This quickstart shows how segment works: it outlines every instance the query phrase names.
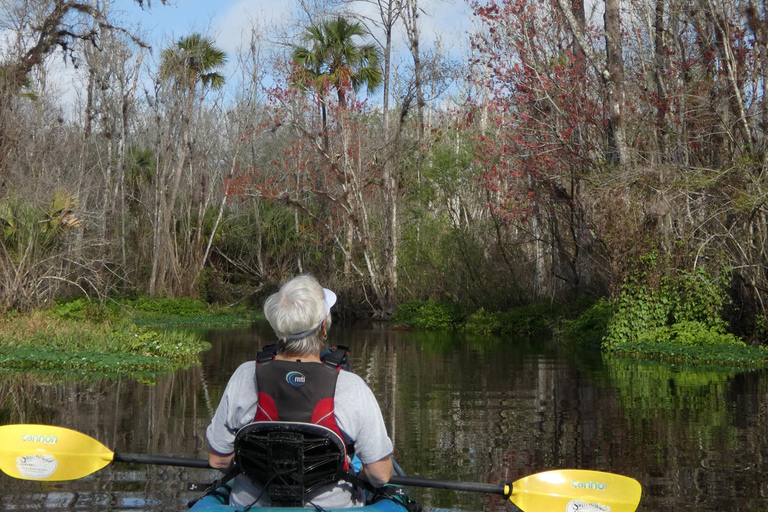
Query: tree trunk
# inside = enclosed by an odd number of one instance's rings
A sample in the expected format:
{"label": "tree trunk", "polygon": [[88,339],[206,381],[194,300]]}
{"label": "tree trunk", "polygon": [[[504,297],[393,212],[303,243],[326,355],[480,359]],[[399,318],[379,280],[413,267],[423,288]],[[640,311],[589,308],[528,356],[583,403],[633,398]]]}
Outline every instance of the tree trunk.
{"label": "tree trunk", "polygon": [[393,0],[389,0],[386,10],[381,13],[385,32],[383,92],[383,115],[384,149],[383,180],[386,193],[387,212],[389,216],[388,230],[386,240],[387,246],[385,250],[386,294],[389,305],[385,314],[389,315],[394,313],[393,306],[396,299],[398,282],[397,263],[399,244],[398,198],[399,194],[395,160],[395,149],[392,145],[389,122],[389,106],[392,48],[392,31],[396,16],[393,7]]}
{"label": "tree trunk", "polygon": [[177,141],[176,160],[169,180],[163,180],[163,186],[158,191],[158,209],[156,220],[158,224],[153,249],[152,275],[150,279],[150,296],[167,293],[166,287],[167,281],[166,276],[171,269],[177,267],[173,237],[173,223],[175,216],[174,212],[189,148],[191,125],[191,117],[193,113],[195,89],[191,88],[185,93],[182,109],[182,129],[181,140]]}
{"label": "tree trunk", "polygon": [[624,64],[622,52],[621,22],[620,15],[620,0],[606,0],[604,18],[606,38],[607,72],[607,98],[609,105],[609,119],[610,135],[608,161],[623,167],[629,163],[629,158],[626,137],[625,121],[623,116],[624,96]]}
{"label": "tree trunk", "polygon": [[606,86],[609,115],[609,124],[610,132],[609,137],[608,160],[615,164],[623,166],[629,163],[629,157],[626,138],[625,123],[623,117],[624,91],[624,65],[623,65],[620,11],[620,0],[606,0],[604,18],[606,37],[606,64],[592,51],[585,38],[580,22],[576,19],[572,6],[567,4],[567,0],[556,0],[573,34],[575,43],[590,62],[595,70],[604,81]]}
{"label": "tree trunk", "polygon": [[419,14],[419,9],[418,0],[406,0],[404,21],[414,65],[414,84],[417,102],[417,135],[418,141],[417,162],[418,182],[422,181],[423,150],[425,130],[424,111],[426,103],[423,91],[423,68],[420,56],[420,31],[418,22]]}
{"label": "tree trunk", "polygon": [[667,48],[665,38],[666,28],[664,22],[664,0],[656,0],[654,22],[653,28],[654,34],[654,68],[653,72],[658,98],[658,102],[656,116],[657,118],[656,137],[658,152],[658,163],[666,162],[666,115],[668,107],[667,91],[663,77],[666,71],[668,58],[666,54]]}

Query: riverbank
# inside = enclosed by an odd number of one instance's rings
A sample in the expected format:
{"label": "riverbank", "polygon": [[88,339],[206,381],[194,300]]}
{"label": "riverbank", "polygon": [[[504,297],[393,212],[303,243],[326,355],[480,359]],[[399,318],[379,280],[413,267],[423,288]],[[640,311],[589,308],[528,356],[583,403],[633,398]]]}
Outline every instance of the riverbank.
{"label": "riverbank", "polygon": [[100,304],[83,299],[58,303],[51,308],[25,313],[8,312],[0,317],[0,370],[13,371],[57,371],[87,374],[139,375],[169,371],[190,366],[198,361],[198,354],[210,346],[188,327],[196,326],[233,326],[250,324],[257,316],[244,308],[235,309],[208,305],[202,302],[188,299],[141,299]]}
{"label": "riverbank", "polygon": [[666,311],[655,311],[655,315],[647,314],[648,308],[626,307],[626,297],[612,302],[604,299],[596,300],[585,298],[568,304],[536,303],[502,312],[489,312],[482,309],[470,313],[452,304],[429,301],[404,303],[392,319],[394,327],[423,330],[456,330],[472,334],[524,338],[547,332],[564,346],[610,353],[617,356],[668,362],[672,363],[747,368],[768,368],[768,349],[761,346],[752,346],[725,330],[724,324],[716,317],[710,318],[709,322],[699,319],[681,318],[677,320]]}
{"label": "riverbank", "polygon": [[[252,323],[259,315],[243,307],[235,308],[211,305],[192,299],[140,299],[113,301],[101,304],[83,299],[61,302],[48,309],[25,313],[8,313],[0,317],[0,371],[53,371],[115,375],[159,373],[185,367],[198,362],[198,355],[209,347],[191,328],[198,327],[233,327]],[[412,301],[401,304],[392,320],[392,327],[422,330],[456,330],[472,334],[510,338],[524,338],[547,333],[564,346],[611,353],[619,356],[679,363],[751,368],[768,367],[768,349],[752,346],[725,331],[724,324],[715,317],[707,322],[700,319],[682,318],[677,320],[666,310],[657,311],[652,307],[628,307],[627,297],[621,297],[615,301],[583,299],[570,303],[540,302],[501,312],[492,312],[481,309],[471,312],[453,304],[434,301]]]}

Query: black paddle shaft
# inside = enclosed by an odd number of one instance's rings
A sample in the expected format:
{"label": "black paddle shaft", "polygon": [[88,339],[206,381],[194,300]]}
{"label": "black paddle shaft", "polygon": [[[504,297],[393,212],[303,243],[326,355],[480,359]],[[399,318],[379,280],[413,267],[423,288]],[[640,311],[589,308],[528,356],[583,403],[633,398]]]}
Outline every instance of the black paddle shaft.
{"label": "black paddle shaft", "polygon": [[163,456],[158,456],[143,454],[119,453],[115,452],[113,455],[113,461],[119,462],[147,464],[187,467],[193,468],[212,469],[207,460],[203,459],[197,459],[181,457]]}
{"label": "black paddle shaft", "polygon": [[[504,485],[441,480],[421,477],[392,476],[389,482],[390,484],[408,486],[433,488],[504,495],[508,487]],[[117,462],[175,466],[206,469],[212,469],[207,460],[180,457],[158,456],[143,454],[120,453],[115,452],[112,459]]]}
{"label": "black paddle shaft", "polygon": [[503,485],[466,482],[451,481],[427,478],[420,477],[392,476],[389,482],[390,484],[419,487],[423,487],[445,489],[463,491],[487,493],[504,495],[508,487]]}

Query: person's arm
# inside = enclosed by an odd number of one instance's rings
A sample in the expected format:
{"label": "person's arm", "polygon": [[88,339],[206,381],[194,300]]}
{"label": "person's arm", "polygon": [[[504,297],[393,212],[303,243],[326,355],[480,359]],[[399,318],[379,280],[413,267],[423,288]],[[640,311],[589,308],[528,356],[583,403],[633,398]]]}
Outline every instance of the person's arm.
{"label": "person's arm", "polygon": [[225,455],[220,454],[212,449],[209,449],[208,459],[211,467],[222,471],[226,471],[230,466],[232,460],[234,456],[234,453],[229,454]]}
{"label": "person's arm", "polygon": [[363,464],[359,475],[368,481],[375,487],[381,487],[389,481],[393,473],[393,464],[391,456],[389,455],[380,460],[369,464]]}
{"label": "person's arm", "polygon": [[255,415],[257,393],[255,389],[254,367],[256,363],[248,362],[239,366],[230,379],[222,395],[220,402],[212,419],[206,431],[206,438],[209,450],[208,458],[209,464],[213,468],[225,471],[229,468],[234,457],[234,443],[236,431],[242,426],[250,421]]}

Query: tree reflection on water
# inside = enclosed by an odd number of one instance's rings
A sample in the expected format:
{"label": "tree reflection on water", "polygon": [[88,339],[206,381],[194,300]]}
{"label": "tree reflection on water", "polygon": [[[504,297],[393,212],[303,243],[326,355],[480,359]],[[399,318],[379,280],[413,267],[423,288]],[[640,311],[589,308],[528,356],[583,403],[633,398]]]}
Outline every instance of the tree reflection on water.
{"label": "tree reflection on water", "polygon": [[[763,510],[768,489],[768,386],[765,372],[738,373],[564,353],[545,340],[469,338],[457,334],[402,332],[361,324],[353,326],[335,325],[330,343],[350,345],[353,370],[369,382],[381,404],[399,463],[408,474],[461,481],[501,483],[553,468],[582,468],[616,472],[638,479],[643,486],[642,511]],[[205,334],[213,349],[203,355],[201,364],[175,373],[140,379],[4,373],[0,377],[0,423],[40,423],[68,427],[92,436],[115,451],[205,458],[205,431],[230,374],[241,363],[254,358],[260,344],[271,342],[269,329],[257,324],[253,329],[210,331]],[[78,481],[43,483],[0,477],[0,507],[5,510],[183,510],[195,494],[186,490],[188,483],[208,483],[215,475],[213,471],[168,467],[114,464]],[[509,510],[514,507],[501,497],[421,488],[413,493],[427,507],[460,510]]]}

